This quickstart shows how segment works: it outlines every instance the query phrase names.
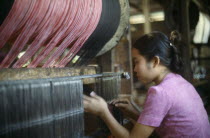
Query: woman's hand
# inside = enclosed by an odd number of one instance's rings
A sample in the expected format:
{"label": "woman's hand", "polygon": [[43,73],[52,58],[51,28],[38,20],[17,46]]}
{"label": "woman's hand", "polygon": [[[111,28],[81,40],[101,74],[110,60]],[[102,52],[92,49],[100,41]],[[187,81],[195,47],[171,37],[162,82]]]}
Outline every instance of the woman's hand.
{"label": "woman's hand", "polygon": [[106,101],[101,97],[97,95],[96,94],[95,92],[91,92],[90,94],[90,98],[89,96],[85,96],[84,94],[83,98],[84,110],[87,112],[89,112],[96,115],[101,116],[107,111],[108,111],[108,107]]}
{"label": "woman's hand", "polygon": [[128,99],[118,99],[114,100],[110,103],[113,104],[120,109],[121,109],[122,112],[128,117],[132,119],[137,120],[140,114],[140,113]]}

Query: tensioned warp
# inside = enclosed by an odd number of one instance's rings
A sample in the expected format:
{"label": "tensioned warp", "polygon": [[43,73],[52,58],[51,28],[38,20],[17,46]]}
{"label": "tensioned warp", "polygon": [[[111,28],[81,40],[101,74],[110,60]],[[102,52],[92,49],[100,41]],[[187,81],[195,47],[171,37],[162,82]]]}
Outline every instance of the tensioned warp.
{"label": "tensioned warp", "polygon": [[0,137],[13,138],[76,138],[83,137],[84,129],[83,113],[82,96],[83,91],[82,84],[82,80],[71,80],[68,76],[68,78],[42,79],[36,80],[10,81],[6,82],[0,82],[0,108],[1,112],[0,117]]}
{"label": "tensioned warp", "polygon": [[[4,0],[0,2],[6,5],[7,9],[11,7],[10,13],[2,8],[4,5],[0,6],[3,14],[8,14],[4,20],[0,27],[0,68],[20,68],[25,66],[29,68],[40,67],[64,67],[76,56],[80,58],[75,64],[80,66],[86,64],[97,55],[97,54],[103,47],[113,36],[117,29],[119,24],[121,11],[119,1],[117,0],[32,0],[15,0],[12,6],[12,1]],[[17,58],[20,53],[23,53],[23,57]],[[2,50],[5,46],[7,50]]]}
{"label": "tensioned warp", "polygon": [[96,77],[96,82],[94,85],[93,90],[97,92],[98,95],[103,96],[106,101],[110,101],[114,98],[118,98],[117,97],[120,91],[121,74],[117,73],[111,74],[100,74],[85,76],[77,76],[57,78],[44,79],[24,80],[2,81],[0,83],[0,112],[1,110],[0,119],[0,137],[11,138],[75,138],[79,138],[84,137],[84,131],[85,127],[91,128],[93,123],[91,119],[89,124],[84,124],[84,111],[82,102],[83,96],[83,83],[82,79],[85,78]]}

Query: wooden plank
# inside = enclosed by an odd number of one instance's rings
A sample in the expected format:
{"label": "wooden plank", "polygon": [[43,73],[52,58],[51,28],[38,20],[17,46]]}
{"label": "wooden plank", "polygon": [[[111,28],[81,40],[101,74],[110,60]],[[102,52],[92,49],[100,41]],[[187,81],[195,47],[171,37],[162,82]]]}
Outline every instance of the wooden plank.
{"label": "wooden plank", "polygon": [[[77,76],[86,75],[92,75],[96,74],[96,68],[94,67],[87,67],[83,68],[39,68],[29,69],[25,68],[15,69],[0,69],[0,81],[15,80],[22,80],[35,79],[39,79],[52,78]],[[83,81],[85,84],[94,83],[96,79],[92,78],[86,78],[88,79],[83,79]]]}

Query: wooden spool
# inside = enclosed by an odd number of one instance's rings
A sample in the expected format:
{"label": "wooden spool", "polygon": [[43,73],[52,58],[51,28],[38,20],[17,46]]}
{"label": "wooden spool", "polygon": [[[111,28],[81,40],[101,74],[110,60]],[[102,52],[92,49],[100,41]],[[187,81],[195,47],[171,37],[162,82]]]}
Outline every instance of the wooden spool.
{"label": "wooden spool", "polygon": [[128,27],[129,23],[129,4],[128,0],[119,0],[120,5],[121,9],[121,12],[120,23],[117,30],[112,38],[112,39],[109,40],[97,55],[98,56],[99,56],[105,53],[115,47],[119,42],[122,37],[125,33],[129,26]]}

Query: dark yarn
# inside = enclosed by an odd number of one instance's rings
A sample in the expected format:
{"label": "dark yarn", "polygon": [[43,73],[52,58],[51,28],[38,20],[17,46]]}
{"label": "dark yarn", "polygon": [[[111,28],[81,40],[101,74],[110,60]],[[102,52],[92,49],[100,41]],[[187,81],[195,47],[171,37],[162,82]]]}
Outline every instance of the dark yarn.
{"label": "dark yarn", "polygon": [[90,60],[92,60],[105,45],[113,36],[115,33],[119,25],[120,21],[121,10],[120,5],[118,0],[102,0],[103,4],[101,17],[98,25],[96,29],[85,43],[83,46],[83,47],[77,55],[80,56],[80,57],[76,64],[70,65],[73,66],[81,66],[86,65],[88,64]]}
{"label": "dark yarn", "polygon": [[14,0],[0,0],[0,26],[2,24],[4,20],[7,16],[14,2]]}

